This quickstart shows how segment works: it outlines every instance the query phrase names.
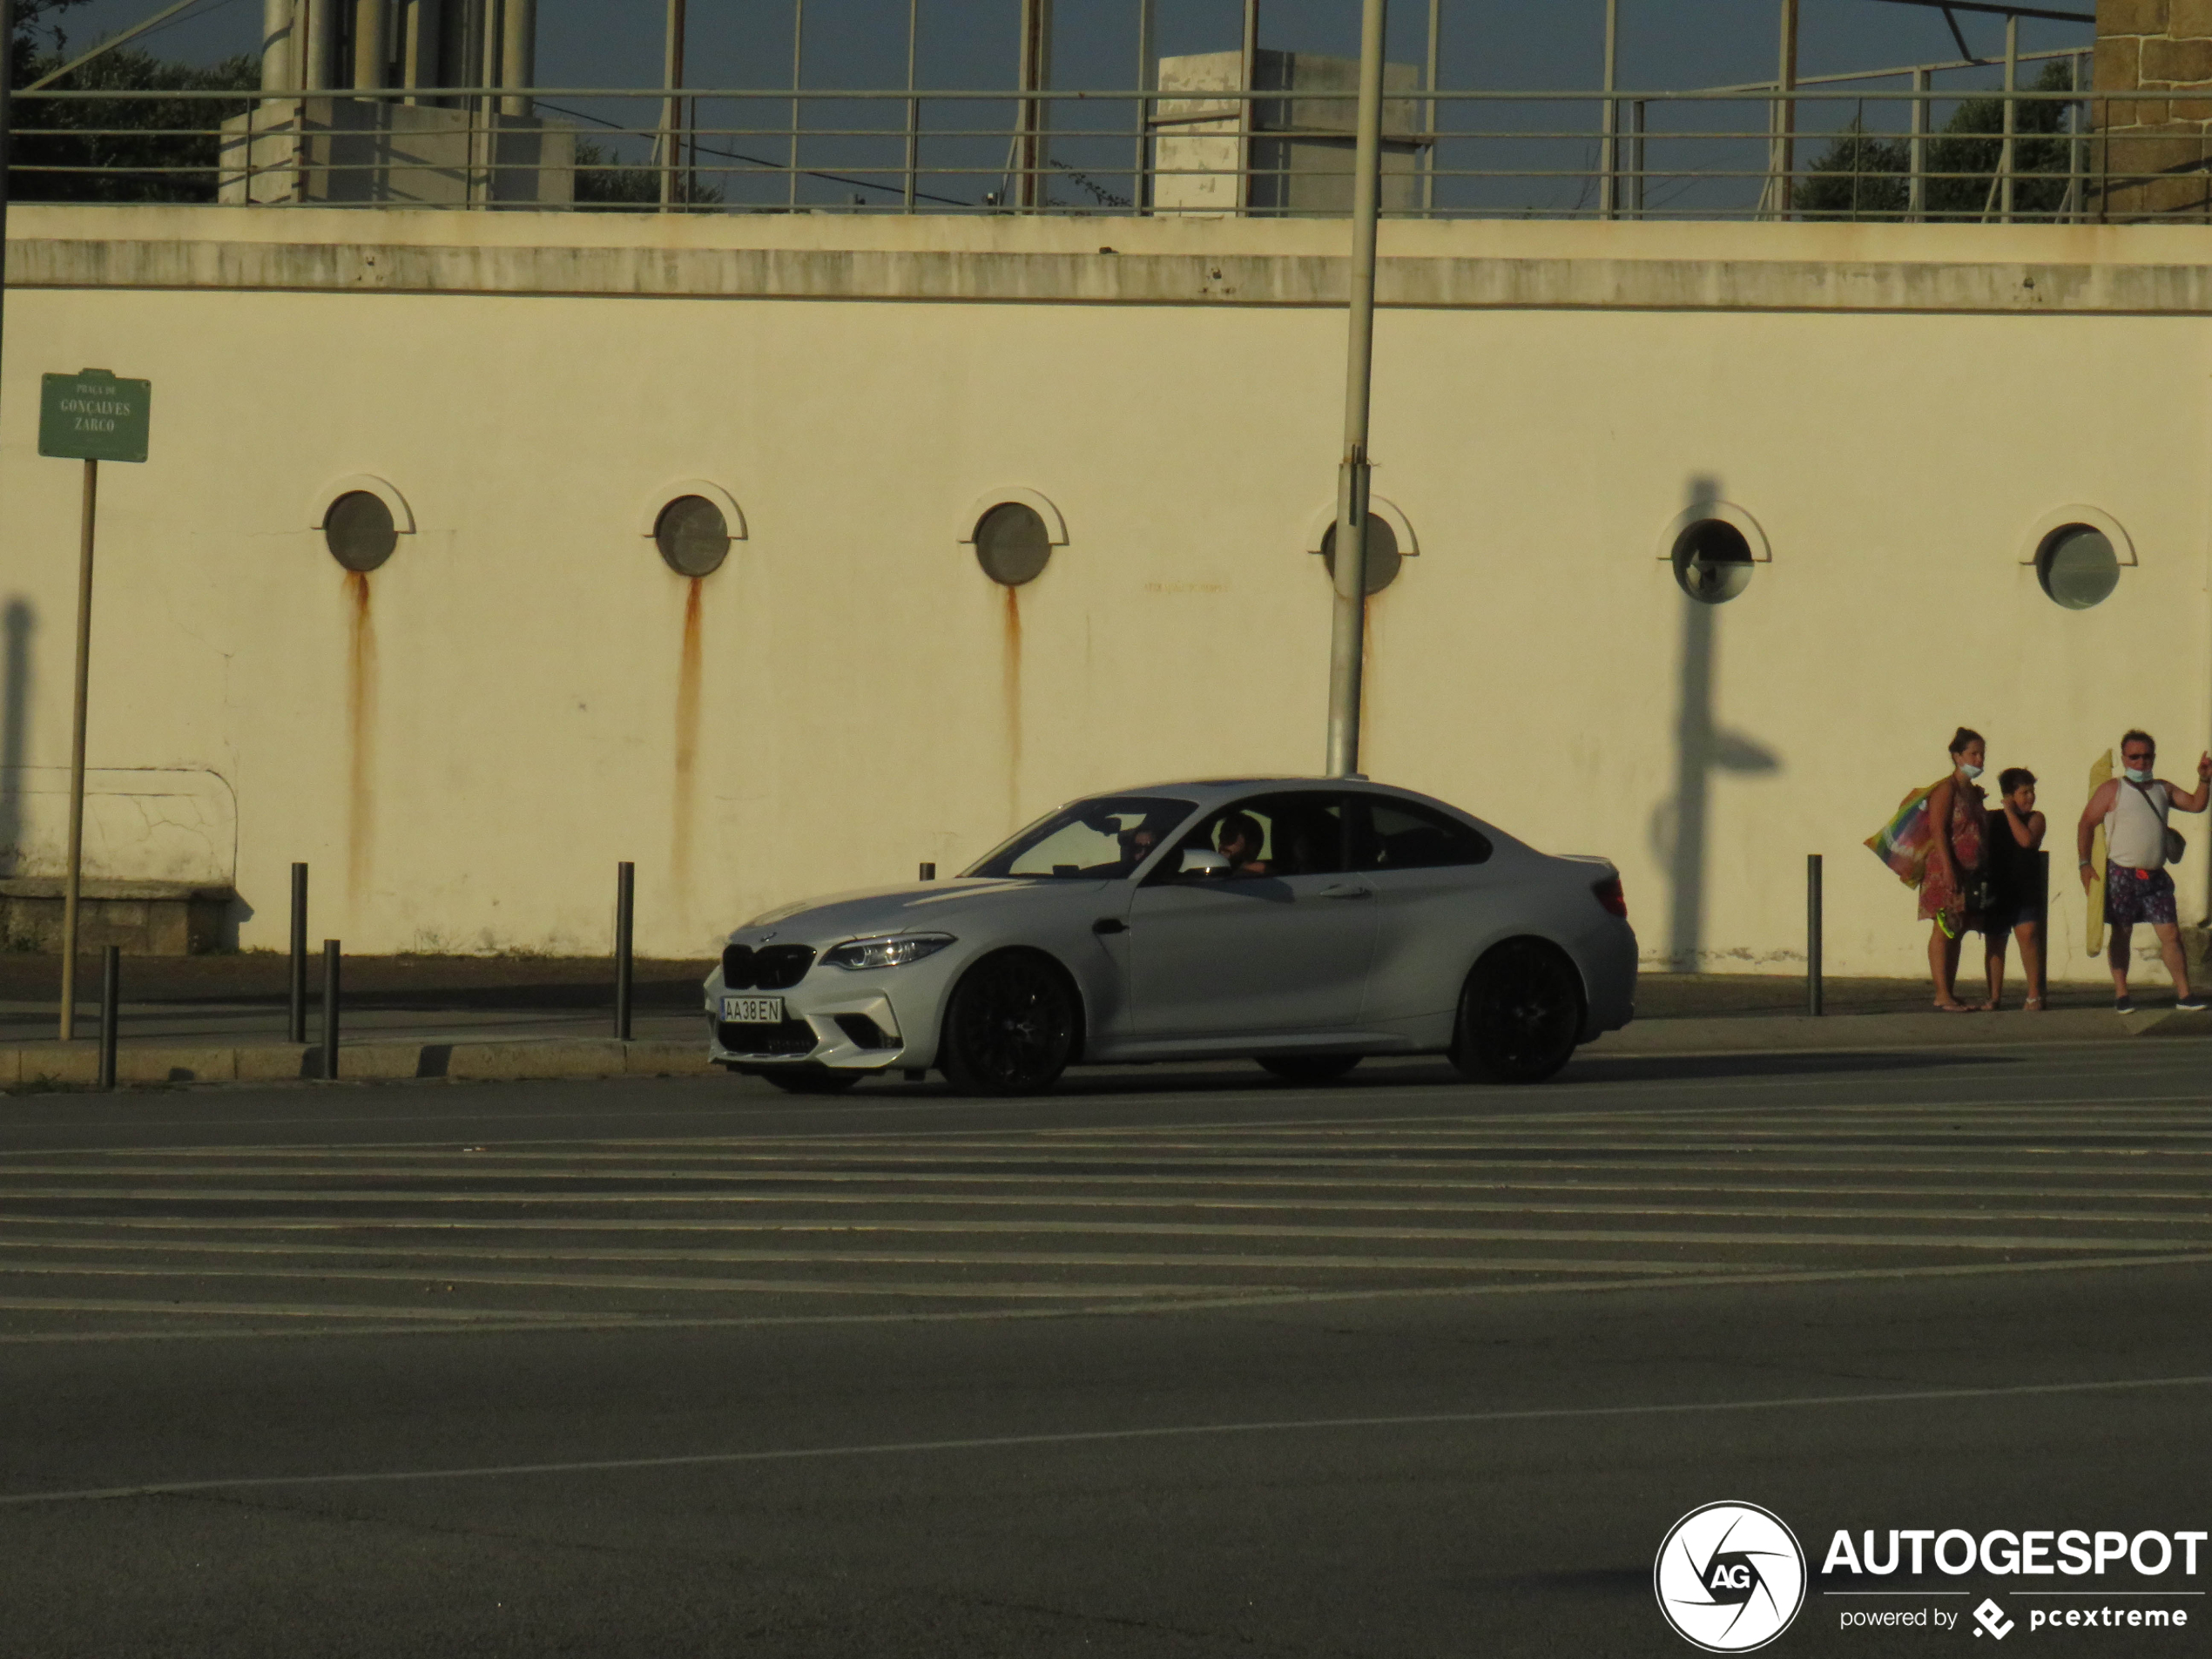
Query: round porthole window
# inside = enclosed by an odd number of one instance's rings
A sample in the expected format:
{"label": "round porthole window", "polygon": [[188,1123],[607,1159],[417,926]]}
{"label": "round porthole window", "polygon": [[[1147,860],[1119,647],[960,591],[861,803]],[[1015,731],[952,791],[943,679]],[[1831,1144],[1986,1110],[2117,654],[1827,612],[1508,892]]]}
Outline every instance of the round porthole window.
{"label": "round porthole window", "polygon": [[1003,502],[992,508],[978,523],[974,534],[975,554],[983,570],[993,581],[1011,588],[1025,584],[1043,573],[1052,552],[1049,533],[1042,516],[1033,508],[1022,502]]}
{"label": "round porthole window", "polygon": [[1676,581],[1689,597],[1704,604],[1720,604],[1739,596],[1749,584],[1754,568],[1754,555],[1743,533],[1724,519],[1706,518],[1690,524],[1678,535],[1671,555]]}
{"label": "round porthole window", "polygon": [[2048,597],[2064,608],[2078,610],[2092,608],[2109,597],[2118,584],[2121,565],[2112,542],[2104,533],[2090,526],[2076,523],[2060,527],[2046,536],[2039,550],[2035,562],[2039,580]]}
{"label": "round porthole window", "polygon": [[[1366,594],[1372,596],[1388,587],[1400,574],[1403,558],[1394,530],[1387,520],[1372,511],[1368,517],[1366,562],[1364,587]],[[1333,583],[1336,525],[1331,525],[1324,534],[1321,550],[1325,570]]]}
{"label": "round porthole window", "polygon": [[656,523],[654,539],[660,555],[670,568],[684,577],[697,578],[712,574],[725,561],[732,540],[727,522],[720,506],[703,496],[692,495],[678,497],[663,509]]}
{"label": "round porthole window", "polygon": [[340,496],[325,512],[323,528],[327,550],[341,565],[350,571],[365,572],[375,570],[389,559],[397,544],[398,532],[391,509],[383,499],[369,491],[355,490]]}

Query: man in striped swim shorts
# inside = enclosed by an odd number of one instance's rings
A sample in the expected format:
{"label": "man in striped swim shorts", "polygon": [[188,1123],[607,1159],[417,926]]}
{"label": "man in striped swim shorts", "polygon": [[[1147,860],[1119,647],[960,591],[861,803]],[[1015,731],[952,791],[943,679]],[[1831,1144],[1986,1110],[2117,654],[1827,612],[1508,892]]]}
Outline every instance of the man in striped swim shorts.
{"label": "man in striped swim shorts", "polygon": [[2094,791],[2077,828],[2080,867],[2085,890],[2094,891],[2094,875],[2090,853],[2094,830],[2101,823],[2107,829],[2107,866],[2104,907],[2110,932],[2107,961],[2115,987],[2115,1009],[2124,1014],[2134,1010],[2128,986],[2129,951],[2134,923],[2150,925],[2176,990],[2178,1008],[2200,1009],[2212,1005],[2191,989],[2179,937],[2174,884],[2168,873],[2169,843],[2180,838],[2167,826],[2170,809],[2201,813],[2212,796],[2212,754],[2199,759],[2197,789],[2188,795],[2154,775],[2156,751],[2153,739],[2141,730],[2130,730],[2121,740],[2122,776],[2109,780]]}

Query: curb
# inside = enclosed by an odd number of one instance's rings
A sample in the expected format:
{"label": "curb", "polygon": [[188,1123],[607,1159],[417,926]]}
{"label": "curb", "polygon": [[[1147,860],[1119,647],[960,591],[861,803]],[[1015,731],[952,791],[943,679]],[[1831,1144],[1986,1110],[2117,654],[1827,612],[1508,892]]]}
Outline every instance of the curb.
{"label": "curb", "polygon": [[[704,1040],[550,1039],[531,1041],[427,1042],[365,1042],[341,1047],[340,1081],[460,1080],[522,1081],[706,1075],[711,1071]],[[322,1074],[320,1044],[265,1043],[231,1045],[119,1044],[117,1062],[118,1083],[278,1082],[319,1079]],[[97,1042],[0,1046],[0,1089],[41,1083],[89,1085],[97,1082]]]}
{"label": "curb", "polygon": [[1804,1015],[1685,1017],[1642,1021],[1603,1037],[1582,1051],[1590,1056],[1790,1052],[2040,1045],[2212,1036],[2212,1011],[2181,1012],[2168,1007],[2121,1015],[2102,1008],[2059,1009],[2036,1015],[2017,1012],[1971,1015],[1925,1013],[1811,1016]]}

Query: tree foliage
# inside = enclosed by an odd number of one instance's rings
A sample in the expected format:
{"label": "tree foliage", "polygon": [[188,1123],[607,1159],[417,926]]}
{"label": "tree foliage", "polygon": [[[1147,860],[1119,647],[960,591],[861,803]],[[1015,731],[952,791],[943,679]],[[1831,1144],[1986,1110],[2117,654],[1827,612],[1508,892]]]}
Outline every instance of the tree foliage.
{"label": "tree foliage", "polygon": [[[55,83],[53,91],[144,91],[150,97],[82,101],[33,97],[14,100],[10,113],[10,195],[15,199],[52,201],[206,201],[215,199],[219,123],[247,107],[246,100],[162,98],[165,92],[258,89],[259,61],[243,54],[202,69],[173,63],[128,45],[111,50]],[[17,30],[8,54],[13,85],[24,86],[59,69],[84,50],[61,26],[62,15],[84,0],[17,0]]]}
{"label": "tree foliage", "polygon": [[[1894,219],[1909,210],[1910,140],[1874,136],[1855,119],[1813,162],[1791,194],[1794,211],[1811,217]],[[2004,98],[1993,96],[1965,99],[1926,144],[1925,197],[1927,217],[1977,219],[1996,212],[1998,172],[2003,158]],[[2060,212],[2067,195],[2069,152],[2062,101],[2048,98],[2015,102],[2014,211],[2020,217],[2049,216]],[[2064,59],[2047,63],[2032,90],[2048,93],[2074,91],[2072,65]]]}
{"label": "tree foliage", "polygon": [[[248,99],[174,98],[158,94],[184,91],[259,90],[259,60],[243,54],[203,68],[175,64],[125,45],[106,53],[56,83],[55,90],[145,92],[145,98],[87,99],[20,98],[14,105],[10,192],[17,199],[89,202],[205,202],[216,199],[219,123],[249,107]],[[67,61],[57,55],[33,54],[31,80]]]}

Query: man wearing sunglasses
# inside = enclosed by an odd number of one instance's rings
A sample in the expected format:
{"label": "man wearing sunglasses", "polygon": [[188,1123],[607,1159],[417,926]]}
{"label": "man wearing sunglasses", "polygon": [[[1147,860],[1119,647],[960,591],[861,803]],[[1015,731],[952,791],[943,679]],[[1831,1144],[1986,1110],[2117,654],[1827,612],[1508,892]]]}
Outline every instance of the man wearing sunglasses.
{"label": "man wearing sunglasses", "polygon": [[2174,884],[2165,867],[2179,854],[2180,837],[2167,826],[2169,809],[2202,813],[2212,797],[2212,754],[2199,759],[2197,790],[2187,794],[2154,775],[2156,751],[2153,738],[2140,730],[2130,730],[2121,741],[2123,775],[2106,782],[2094,792],[2077,826],[2077,846],[2084,890],[2094,892],[2094,873],[2090,854],[2094,833],[2101,823],[2107,827],[2107,865],[2105,904],[2110,934],[2107,959],[2115,989],[2115,1009],[2124,1014],[2134,1010],[2128,987],[2129,948],[2134,922],[2150,924],[2177,992],[2177,1008],[2201,1010],[2212,1003],[2192,992],[2179,937]]}

